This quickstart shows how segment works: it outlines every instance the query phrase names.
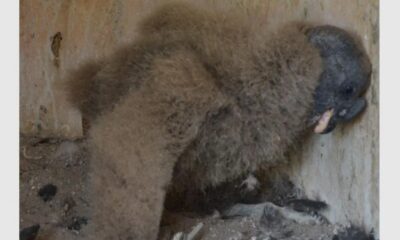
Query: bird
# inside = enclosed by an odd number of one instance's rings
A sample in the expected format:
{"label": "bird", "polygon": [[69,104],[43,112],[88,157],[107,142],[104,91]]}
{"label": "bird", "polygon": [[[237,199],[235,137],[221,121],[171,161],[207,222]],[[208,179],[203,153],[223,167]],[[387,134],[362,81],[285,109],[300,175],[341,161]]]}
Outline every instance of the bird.
{"label": "bird", "polygon": [[222,184],[253,173],[265,167],[275,166],[285,161],[287,153],[309,133],[326,134],[334,130],[336,125],[350,121],[358,116],[365,110],[367,103],[363,95],[370,84],[371,64],[355,36],[343,29],[330,25],[316,25],[305,22],[289,22],[274,28],[263,25],[263,20],[243,11],[232,11],[202,7],[185,2],[170,2],[159,5],[138,23],[138,35],[134,40],[103,59],[89,61],[70,73],[66,86],[68,99],[90,123],[87,139],[91,160],[89,171],[89,190],[92,207],[89,239],[156,239],[167,193],[172,188],[197,188],[216,187]]}

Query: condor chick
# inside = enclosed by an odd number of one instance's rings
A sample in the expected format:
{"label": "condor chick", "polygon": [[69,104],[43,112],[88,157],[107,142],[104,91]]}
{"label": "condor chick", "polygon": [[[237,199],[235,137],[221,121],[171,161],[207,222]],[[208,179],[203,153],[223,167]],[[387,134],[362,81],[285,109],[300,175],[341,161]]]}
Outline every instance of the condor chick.
{"label": "condor chick", "polygon": [[333,130],[337,123],[347,121],[358,115],[365,107],[365,101],[361,96],[369,84],[370,65],[367,59],[350,35],[343,30],[330,26],[310,26],[306,24],[289,24],[278,29],[260,28],[262,21],[245,13],[204,9],[181,3],[170,3],[159,7],[141,22],[139,36],[134,42],[103,61],[89,63],[74,73],[68,86],[70,99],[92,123],[88,138],[91,161],[90,183],[92,203],[92,239],[156,239],[166,192],[171,182],[187,187],[203,188],[209,186],[215,186],[255,171],[262,166],[271,166],[283,161],[287,152],[312,125],[317,133],[326,133]]}

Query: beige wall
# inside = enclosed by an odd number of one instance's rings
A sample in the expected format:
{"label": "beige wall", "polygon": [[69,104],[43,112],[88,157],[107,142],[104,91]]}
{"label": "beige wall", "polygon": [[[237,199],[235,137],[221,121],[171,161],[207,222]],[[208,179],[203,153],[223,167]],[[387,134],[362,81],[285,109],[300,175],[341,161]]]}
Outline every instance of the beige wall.
{"label": "beige wall", "polygon": [[[117,0],[59,0],[55,1],[37,0],[20,0],[20,44],[21,50],[20,67],[21,71],[20,100],[21,131],[24,133],[45,136],[59,136],[71,138],[82,136],[81,118],[80,114],[66,103],[64,93],[59,90],[59,84],[65,79],[65,75],[69,69],[77,67],[83,60],[101,57],[110,52],[118,46],[134,38],[135,32],[134,24],[143,12],[151,5],[152,1],[129,0],[125,1]],[[54,37],[60,32],[61,37]]]}
{"label": "beige wall", "polygon": [[[377,230],[378,226],[378,91],[378,43],[379,39],[378,0],[271,0],[225,1],[209,0],[213,2],[238,5],[244,8],[262,11],[268,23],[273,25],[290,20],[306,20],[317,23],[333,24],[355,32],[359,35],[373,64],[372,84],[367,94],[369,102],[368,110],[358,122],[352,126],[337,129],[333,134],[313,137],[305,146],[301,154],[294,155],[293,166],[289,170],[294,181],[302,187],[310,197],[327,201],[332,207],[327,213],[329,220],[341,222],[351,220]],[[21,43],[21,83],[20,94],[21,129],[22,133],[46,136],[59,136],[71,138],[82,136],[81,122],[79,113],[68,105],[62,92],[58,91],[57,85],[62,82],[67,70],[78,66],[84,59],[100,57],[110,52],[117,46],[133,39],[135,35],[135,22],[156,2],[149,0],[61,0],[57,1],[35,0],[21,0]]]}

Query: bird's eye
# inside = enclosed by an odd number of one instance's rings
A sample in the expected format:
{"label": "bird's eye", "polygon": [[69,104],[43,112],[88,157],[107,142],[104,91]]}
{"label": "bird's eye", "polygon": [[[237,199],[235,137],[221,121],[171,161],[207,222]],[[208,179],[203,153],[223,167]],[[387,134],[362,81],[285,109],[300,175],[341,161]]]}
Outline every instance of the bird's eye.
{"label": "bird's eye", "polygon": [[353,94],[355,90],[354,87],[350,86],[346,86],[345,88],[344,86],[343,93],[348,96],[349,96]]}

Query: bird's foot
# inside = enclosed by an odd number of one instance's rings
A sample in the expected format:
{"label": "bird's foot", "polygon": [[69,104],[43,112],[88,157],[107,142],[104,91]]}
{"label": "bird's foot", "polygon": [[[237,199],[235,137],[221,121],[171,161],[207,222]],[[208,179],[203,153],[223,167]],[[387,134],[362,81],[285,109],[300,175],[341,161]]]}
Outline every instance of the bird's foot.
{"label": "bird's foot", "polygon": [[308,208],[304,207],[300,207],[302,203],[300,202],[293,203],[290,205],[283,207],[278,206],[270,202],[263,202],[265,203],[253,204],[237,204],[223,211],[222,212],[222,217],[227,218],[238,217],[240,216],[245,217],[245,216],[254,218],[264,224],[272,225],[279,224],[285,220],[290,220],[302,224],[319,224],[327,222],[326,218],[321,215],[316,211],[301,211]]}

